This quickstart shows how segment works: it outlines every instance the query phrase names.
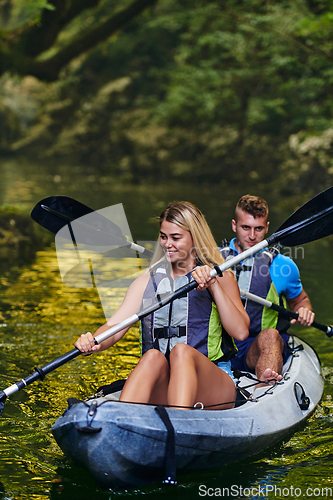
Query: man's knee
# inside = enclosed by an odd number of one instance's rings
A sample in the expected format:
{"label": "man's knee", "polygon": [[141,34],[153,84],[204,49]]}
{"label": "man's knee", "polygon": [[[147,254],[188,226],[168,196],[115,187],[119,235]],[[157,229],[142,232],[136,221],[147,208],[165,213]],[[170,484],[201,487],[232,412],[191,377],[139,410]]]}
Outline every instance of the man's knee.
{"label": "man's knee", "polygon": [[272,348],[273,346],[277,346],[283,349],[283,340],[279,333],[277,329],[272,328],[268,328],[261,331],[257,338],[259,348],[261,349],[266,348]]}

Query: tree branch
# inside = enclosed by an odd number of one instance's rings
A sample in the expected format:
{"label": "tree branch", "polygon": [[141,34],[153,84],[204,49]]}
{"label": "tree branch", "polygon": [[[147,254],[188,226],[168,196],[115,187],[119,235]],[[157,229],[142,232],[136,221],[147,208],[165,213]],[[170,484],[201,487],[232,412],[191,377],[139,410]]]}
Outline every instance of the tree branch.
{"label": "tree branch", "polygon": [[96,27],[85,33],[85,35],[75,40],[69,45],[59,51],[56,55],[45,61],[29,62],[26,67],[24,73],[29,74],[45,81],[55,81],[58,77],[60,70],[75,58],[104,41],[116,32],[123,28],[138,15],[148,7],[153,5],[159,0],[135,0],[132,4],[117,13]]}
{"label": "tree branch", "polygon": [[35,23],[29,26],[22,34],[19,41],[19,45],[21,45],[23,54],[29,57],[35,57],[51,47],[55,42],[60,32],[76,17],[83,11],[98,6],[101,0],[70,0],[53,0],[48,3],[54,6],[54,10],[43,9],[41,19],[39,23]]}

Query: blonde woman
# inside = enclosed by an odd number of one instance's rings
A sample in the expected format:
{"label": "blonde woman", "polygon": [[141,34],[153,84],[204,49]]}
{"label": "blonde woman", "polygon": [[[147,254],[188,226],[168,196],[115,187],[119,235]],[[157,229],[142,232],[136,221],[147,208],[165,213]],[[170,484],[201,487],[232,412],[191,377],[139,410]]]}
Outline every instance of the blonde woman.
{"label": "blonde woman", "polygon": [[[249,319],[242,304],[237,283],[232,273],[228,271],[221,277],[211,278],[210,272],[216,263],[221,264],[223,260],[203,215],[195,206],[187,202],[171,203],[162,213],[159,220],[160,224],[159,250],[149,271],[135,280],[129,288],[120,307],[107,323],[96,331],[97,335],[157,300],[158,295],[169,293],[188,283],[193,278],[199,286],[190,293],[159,309],[141,321],[140,335],[141,359],[129,376],[122,391],[120,400],[124,401],[177,406],[183,408],[192,407],[198,402],[213,409],[232,408],[236,395],[235,385],[230,368],[230,360],[237,352],[233,339],[242,340],[248,336]],[[126,333],[125,329],[96,346],[91,332],[81,336],[74,345],[85,354],[104,350],[115,344]]]}

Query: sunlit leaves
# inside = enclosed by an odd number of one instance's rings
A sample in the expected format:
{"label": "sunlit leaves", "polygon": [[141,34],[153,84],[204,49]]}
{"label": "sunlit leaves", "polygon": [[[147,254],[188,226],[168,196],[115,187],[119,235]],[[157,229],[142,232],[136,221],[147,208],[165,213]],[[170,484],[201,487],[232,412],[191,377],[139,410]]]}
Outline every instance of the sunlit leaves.
{"label": "sunlit leaves", "polygon": [[42,9],[53,10],[56,8],[47,0],[8,0],[0,2],[0,12],[1,28],[5,28],[7,30],[16,28],[28,22],[38,22]]}

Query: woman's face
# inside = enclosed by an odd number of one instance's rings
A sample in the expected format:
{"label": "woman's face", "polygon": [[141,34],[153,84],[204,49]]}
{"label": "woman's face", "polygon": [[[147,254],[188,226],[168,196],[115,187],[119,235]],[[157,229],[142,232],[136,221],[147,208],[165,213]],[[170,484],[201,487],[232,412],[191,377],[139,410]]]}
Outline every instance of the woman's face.
{"label": "woman's face", "polygon": [[195,251],[192,237],[190,232],[180,227],[176,224],[164,220],[161,225],[160,230],[160,244],[165,253],[168,261],[172,264],[177,264],[183,266],[190,263],[194,268]]}

